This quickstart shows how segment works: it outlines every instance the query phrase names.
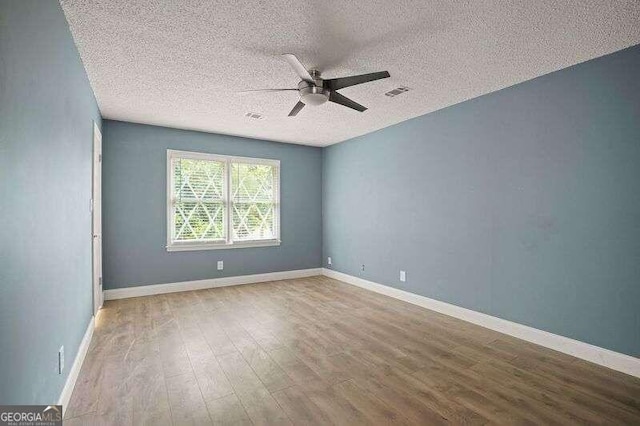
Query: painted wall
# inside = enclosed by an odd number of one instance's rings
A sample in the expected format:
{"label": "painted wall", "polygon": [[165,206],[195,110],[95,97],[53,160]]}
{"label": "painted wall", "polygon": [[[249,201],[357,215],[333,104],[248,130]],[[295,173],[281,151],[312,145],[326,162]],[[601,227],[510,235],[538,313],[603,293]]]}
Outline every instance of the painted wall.
{"label": "painted wall", "polygon": [[[230,136],[105,120],[103,144],[103,191],[104,281],[105,289],[175,282],[321,267],[321,170],[322,154],[319,148],[247,139]],[[276,159],[281,160],[281,245],[276,247],[244,248],[179,252],[166,252],[166,149],[172,149],[228,155]],[[218,260],[224,260],[224,271],[217,271],[216,264]]]}
{"label": "painted wall", "polygon": [[[49,404],[57,402],[80,343],[92,315],[91,248],[91,217],[90,212],[92,161],[93,119],[100,123],[100,113],[62,11],[57,1],[2,1],[0,5],[0,346],[0,404]],[[58,350],[63,344],[65,348],[66,368],[62,375],[57,373]]]}
{"label": "painted wall", "polygon": [[[640,45],[390,127],[325,149],[323,167],[323,257],[331,256],[335,270],[635,356],[640,356],[640,78]],[[407,270],[407,282],[399,282],[399,270]]]}

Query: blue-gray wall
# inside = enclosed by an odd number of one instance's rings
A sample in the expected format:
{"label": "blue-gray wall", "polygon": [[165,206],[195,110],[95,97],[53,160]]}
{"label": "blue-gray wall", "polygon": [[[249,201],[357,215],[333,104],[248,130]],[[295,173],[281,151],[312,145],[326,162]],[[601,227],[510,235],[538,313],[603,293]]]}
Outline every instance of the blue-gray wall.
{"label": "blue-gray wall", "polygon": [[[105,120],[103,146],[103,215],[104,281],[105,289],[291,270],[321,267],[321,174],[322,152],[318,148],[248,139],[222,135]],[[281,245],[276,247],[248,248],[177,252],[166,252],[166,149],[172,149],[281,160]],[[224,271],[217,271],[216,263],[219,259],[224,261]]]}
{"label": "blue-gray wall", "polygon": [[[91,194],[93,119],[100,123],[98,108],[63,13],[57,1],[1,0],[0,5],[0,404],[49,404],[57,402],[64,383],[92,314],[91,247],[91,218],[89,206]],[[57,373],[58,348],[65,346],[66,368],[62,376]]]}
{"label": "blue-gray wall", "polygon": [[[323,167],[323,257],[331,256],[335,270],[635,356],[640,356],[640,45],[414,119],[325,149]],[[399,270],[407,270],[407,282],[399,282]]]}

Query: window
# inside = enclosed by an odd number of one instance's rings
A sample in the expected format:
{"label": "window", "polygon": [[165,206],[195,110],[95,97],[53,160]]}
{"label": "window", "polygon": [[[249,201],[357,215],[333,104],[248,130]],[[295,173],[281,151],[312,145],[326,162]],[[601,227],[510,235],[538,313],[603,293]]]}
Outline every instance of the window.
{"label": "window", "polygon": [[235,157],[171,150],[167,150],[167,247],[167,251],[196,250],[279,245],[279,161],[275,160]]}

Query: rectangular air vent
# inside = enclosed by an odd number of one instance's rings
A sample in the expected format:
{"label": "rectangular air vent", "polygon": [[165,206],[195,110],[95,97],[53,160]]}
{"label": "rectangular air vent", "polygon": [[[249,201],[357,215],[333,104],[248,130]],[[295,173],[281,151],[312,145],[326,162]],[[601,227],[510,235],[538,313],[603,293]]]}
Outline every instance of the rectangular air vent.
{"label": "rectangular air vent", "polygon": [[402,86],[385,93],[386,96],[393,97],[408,91],[410,89],[409,88],[405,86]]}
{"label": "rectangular air vent", "polygon": [[244,115],[247,117],[253,119],[262,119],[265,117],[261,114],[252,112],[249,112]]}

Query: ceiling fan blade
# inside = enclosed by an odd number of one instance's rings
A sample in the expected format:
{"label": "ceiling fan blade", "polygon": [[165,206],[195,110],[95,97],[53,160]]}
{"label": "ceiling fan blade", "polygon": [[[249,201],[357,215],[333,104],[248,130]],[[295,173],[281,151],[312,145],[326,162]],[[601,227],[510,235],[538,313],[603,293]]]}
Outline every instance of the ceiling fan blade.
{"label": "ceiling fan blade", "polygon": [[283,54],[282,57],[286,60],[296,73],[301,79],[310,83],[315,83],[312,77],[305,67],[301,63],[295,55],[291,54]]}
{"label": "ceiling fan blade", "polygon": [[345,77],[323,80],[324,87],[329,89],[333,91],[352,86],[373,81],[390,77],[389,72],[385,71],[381,71],[383,72],[378,72],[354,76]]}
{"label": "ceiling fan blade", "polygon": [[298,113],[305,105],[303,102],[299,101],[298,102],[297,104],[296,104],[288,115],[289,117],[296,116]]}
{"label": "ceiling fan blade", "polygon": [[277,89],[256,89],[242,90],[237,92],[237,93],[241,93],[260,92],[271,92],[290,91],[297,91],[300,89],[279,88]]}
{"label": "ceiling fan blade", "polygon": [[367,110],[367,108],[346,97],[335,91],[331,91],[330,94],[329,101],[340,104],[347,107],[351,108],[360,112]]}

